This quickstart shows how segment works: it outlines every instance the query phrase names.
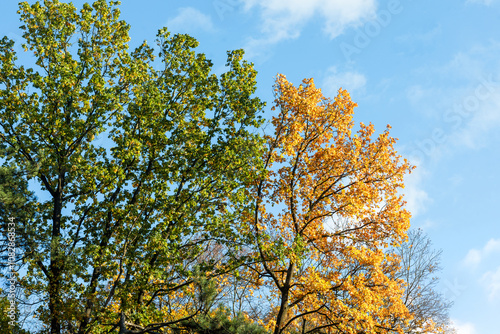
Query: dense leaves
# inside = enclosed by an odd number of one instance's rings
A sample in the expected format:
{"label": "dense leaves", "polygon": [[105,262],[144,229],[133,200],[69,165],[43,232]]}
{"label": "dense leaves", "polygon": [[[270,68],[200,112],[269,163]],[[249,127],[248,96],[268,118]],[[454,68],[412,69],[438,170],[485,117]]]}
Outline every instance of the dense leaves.
{"label": "dense leaves", "polygon": [[120,19],[116,3],[100,1],[85,6],[78,12],[72,4],[61,3],[55,0],[32,4],[20,3],[20,11],[26,42],[25,48],[34,54],[37,67],[33,69],[17,65],[12,42],[5,38],[0,42],[0,102],[1,142],[9,151],[3,166],[16,166],[18,185],[34,182],[42,194],[37,199],[24,192],[23,198],[14,202],[29,208],[30,215],[19,214],[13,205],[1,206],[18,220],[18,239],[26,243],[23,261],[27,273],[19,283],[26,294],[37,296],[41,303],[36,316],[54,333],[69,332],[88,333],[99,327],[110,329],[129,323],[144,327],[156,323],[177,322],[176,318],[165,322],[168,311],[158,306],[162,297],[190,283],[194,266],[203,267],[206,272],[214,271],[212,262],[197,260],[210,241],[237,243],[242,235],[227,221],[236,220],[246,209],[249,184],[258,168],[262,140],[252,133],[260,124],[261,101],[251,96],[255,90],[255,72],[250,64],[242,60],[242,51],[228,52],[228,71],[219,77],[210,73],[212,63],[202,54],[195,52],[196,40],[186,35],[171,36],[164,28],[158,32],[160,70],[155,70],[153,49],[144,43],[129,53],[128,25]]}
{"label": "dense leaves", "polygon": [[337,333],[383,332],[402,331],[393,320],[397,318],[406,319],[410,315],[401,300],[403,283],[387,274],[387,269],[394,265],[395,257],[382,251],[389,245],[398,245],[405,237],[410,215],[403,207],[404,202],[397,190],[403,186],[403,176],[413,168],[398,156],[393,147],[395,140],[389,136],[388,130],[374,137],[374,126],[361,124],[356,134],[352,133],[354,104],[345,90],[340,89],[337,96],[331,100],[324,97],[310,78],[296,88],[279,74],[275,85],[277,116],[272,119],[276,134],[267,137],[268,148],[264,156],[267,177],[259,182],[256,191],[256,209],[251,221],[256,239],[256,251],[261,262],[253,268],[258,281],[261,277],[273,291],[269,300],[268,328],[276,334],[294,331],[305,333],[332,330]]}

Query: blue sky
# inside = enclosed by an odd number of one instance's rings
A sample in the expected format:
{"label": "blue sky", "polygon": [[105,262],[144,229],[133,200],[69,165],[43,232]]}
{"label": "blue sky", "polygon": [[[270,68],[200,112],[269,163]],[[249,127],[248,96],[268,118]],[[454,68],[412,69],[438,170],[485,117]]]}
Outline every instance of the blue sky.
{"label": "blue sky", "polygon": [[[277,72],[285,74],[296,85],[304,78],[313,77],[326,96],[333,96],[339,87],[346,88],[357,103],[356,121],[373,122],[381,132],[390,123],[393,136],[399,138],[397,149],[419,167],[408,177],[405,192],[409,208],[413,213],[412,226],[423,228],[433,240],[435,247],[443,249],[441,291],[455,303],[450,314],[461,334],[499,334],[497,320],[500,313],[500,223],[497,211],[500,207],[500,165],[500,0],[417,1],[405,0],[380,1],[368,0],[190,0],[180,1],[152,0],[138,1],[124,0],[121,7],[123,19],[131,24],[132,45],[137,45],[145,39],[152,44],[157,30],[165,25],[173,32],[189,33],[200,41],[199,50],[213,60],[215,72],[223,72],[227,50],[243,48],[258,71],[258,95],[268,102],[266,117],[271,117],[272,85]],[[16,1],[3,1],[0,13],[0,34],[20,41]],[[21,61],[29,60],[27,55],[21,55]],[[84,1],[73,1],[79,7]]]}

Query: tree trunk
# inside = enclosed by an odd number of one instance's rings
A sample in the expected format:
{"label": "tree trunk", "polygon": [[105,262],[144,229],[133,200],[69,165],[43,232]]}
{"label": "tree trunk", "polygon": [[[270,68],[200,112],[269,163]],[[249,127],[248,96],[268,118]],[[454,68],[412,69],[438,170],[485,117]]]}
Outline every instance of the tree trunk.
{"label": "tree trunk", "polygon": [[59,185],[53,197],[54,203],[52,237],[50,255],[50,264],[49,271],[50,275],[49,280],[49,301],[50,323],[50,334],[61,334],[60,311],[61,275],[63,266],[61,252],[62,251],[60,247],[62,203],[62,184],[63,182],[60,177]]}
{"label": "tree trunk", "polygon": [[287,273],[286,280],[284,284],[280,289],[281,293],[281,300],[280,309],[276,321],[275,329],[273,334],[279,334],[281,333],[286,320],[289,307],[289,293],[291,288],[291,284],[293,277],[295,269],[295,264],[291,263],[288,268]]}

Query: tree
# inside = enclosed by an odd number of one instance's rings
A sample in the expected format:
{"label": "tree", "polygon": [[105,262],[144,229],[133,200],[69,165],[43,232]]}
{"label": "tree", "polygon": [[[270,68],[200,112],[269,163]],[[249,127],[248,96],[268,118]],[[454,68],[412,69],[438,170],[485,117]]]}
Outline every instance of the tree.
{"label": "tree", "polygon": [[402,279],[406,282],[406,286],[403,296],[404,303],[414,318],[405,326],[405,333],[434,333],[439,332],[444,333],[451,330],[450,320],[448,312],[453,303],[446,300],[442,294],[436,291],[436,287],[439,282],[439,277],[435,276],[441,269],[440,263],[442,251],[433,249],[431,239],[420,229],[416,230],[411,230],[408,234],[408,240],[400,247],[395,249],[396,254],[400,256],[400,269],[397,273],[396,277]]}
{"label": "tree", "polygon": [[[26,189],[16,192],[20,201],[2,203],[1,212],[18,218],[17,234],[22,243],[22,261],[26,275],[18,282],[24,294],[38,297],[40,304],[36,315],[49,333],[99,333],[118,330],[122,333],[154,333],[195,317],[198,310],[176,314],[168,311],[163,302],[172,302],[180,292],[195,289],[194,271],[199,270],[209,279],[238,265],[239,259],[226,252],[227,263],[216,264],[209,259],[197,261],[211,242],[226,245],[226,249],[234,249],[247,238],[236,223],[248,211],[249,187],[258,174],[263,141],[253,131],[261,124],[260,113],[264,105],[254,95],[256,71],[243,58],[242,50],[228,52],[227,72],[218,77],[210,72],[212,64],[203,54],[194,51],[198,41],[186,35],[171,36],[165,28],[158,32],[160,70],[155,70],[153,49],[145,43],[129,52],[129,26],[119,19],[118,3],[98,0],[91,5],[85,4],[78,13],[73,5],[53,0],[46,0],[41,4],[19,3],[25,48],[35,56],[36,66],[32,68],[17,64],[12,41],[4,37],[0,42],[0,141],[8,151],[2,163],[16,171],[17,184],[26,186],[29,180],[38,193],[35,198]],[[29,214],[19,214],[19,204],[27,209]]]}
{"label": "tree", "polygon": [[213,280],[207,280],[201,276],[196,282],[199,286],[202,293],[200,294],[197,302],[202,305],[201,310],[197,316],[181,322],[177,324],[174,333],[195,334],[265,334],[266,332],[264,328],[260,326],[250,319],[243,312],[239,312],[235,315],[228,306],[221,302],[215,307],[217,303],[217,298],[220,294],[220,285]]}
{"label": "tree", "polygon": [[[20,255],[24,253],[28,246],[25,240],[17,237],[17,227],[19,220],[24,220],[32,214],[32,210],[26,206],[26,200],[35,198],[33,192],[28,190],[28,185],[24,176],[13,164],[4,163],[0,168],[0,221],[2,222],[0,226],[0,269],[4,272],[0,272],[0,277],[5,279],[0,287],[0,306],[3,316],[0,320],[0,328],[7,330],[13,333],[25,333],[20,324],[23,323],[25,318],[29,317],[29,312],[25,311],[25,304],[23,300],[18,298],[19,296],[16,289],[17,281],[16,273],[19,272],[19,264],[23,259]],[[0,160],[5,161],[14,153],[11,149],[0,143]],[[12,313],[11,301],[15,301],[15,306],[16,318],[15,325],[12,325]]]}
{"label": "tree", "polygon": [[4,331],[8,330],[8,333],[17,334],[29,334],[29,332],[23,329],[21,325],[20,319],[17,307],[15,309],[16,312],[14,320],[11,316],[11,306],[10,299],[5,295],[5,291],[0,290],[0,329],[4,330]]}
{"label": "tree", "polygon": [[410,215],[404,208],[404,202],[398,191],[403,185],[403,176],[413,169],[406,160],[401,160],[392,146],[396,140],[389,136],[388,129],[374,138],[374,126],[361,124],[357,133],[353,135],[353,110],[356,104],[351,101],[347,91],[340,89],[337,96],[331,100],[322,96],[320,89],[316,88],[312,79],[305,80],[296,88],[282,75],[278,75],[275,86],[277,116],[273,118],[274,136],[267,136],[267,149],[263,157],[267,175],[255,185],[256,201],[254,214],[249,219],[255,239],[255,254],[260,261],[252,267],[255,279],[263,289],[271,289],[265,323],[274,334],[287,333],[375,333],[402,332],[402,327],[394,319],[409,319],[409,314],[402,301],[403,281],[393,278],[395,255],[383,251],[389,245],[399,245],[405,238]]}

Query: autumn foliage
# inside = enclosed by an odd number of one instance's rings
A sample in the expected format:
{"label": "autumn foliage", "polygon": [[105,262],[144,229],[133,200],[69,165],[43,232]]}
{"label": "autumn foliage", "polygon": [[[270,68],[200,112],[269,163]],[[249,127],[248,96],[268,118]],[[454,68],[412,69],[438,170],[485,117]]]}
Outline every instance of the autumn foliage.
{"label": "autumn foliage", "polygon": [[398,190],[403,187],[403,176],[413,168],[398,156],[393,146],[395,139],[390,137],[388,130],[376,136],[373,126],[361,124],[357,132],[353,133],[353,110],[356,104],[351,101],[347,91],[340,89],[334,99],[325,98],[310,78],[296,88],[282,75],[278,75],[275,86],[275,109],[279,112],[273,119],[274,135],[266,137],[268,148],[264,157],[266,177],[259,182],[256,191],[256,205],[251,224],[256,237],[255,248],[261,262],[253,268],[255,275],[262,277],[271,290],[267,327],[275,333],[308,332],[321,329],[341,333],[380,332],[398,330],[394,325],[394,318],[409,318],[409,313],[401,301],[403,282],[391,278],[395,257],[383,249],[389,245],[396,245],[403,241],[409,225],[409,212],[404,209],[404,202]]}

